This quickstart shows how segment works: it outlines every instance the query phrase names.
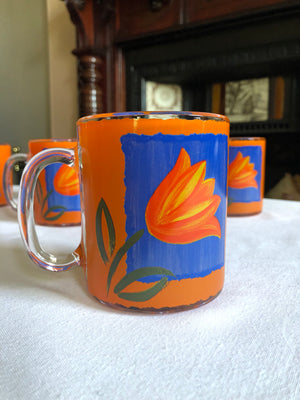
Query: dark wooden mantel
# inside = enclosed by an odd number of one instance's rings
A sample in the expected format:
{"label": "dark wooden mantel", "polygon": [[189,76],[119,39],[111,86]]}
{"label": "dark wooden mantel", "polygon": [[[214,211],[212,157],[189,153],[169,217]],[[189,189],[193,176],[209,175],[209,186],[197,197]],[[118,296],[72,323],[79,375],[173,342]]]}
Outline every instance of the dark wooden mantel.
{"label": "dark wooden mantel", "polygon": [[78,61],[78,87],[80,116],[98,113],[141,110],[145,109],[145,81],[180,84],[184,91],[184,110],[211,111],[211,85],[215,82],[225,82],[252,78],[281,76],[285,81],[284,111],[282,119],[244,123],[231,123],[231,135],[267,137],[266,189],[273,187],[286,172],[300,174],[300,149],[294,144],[299,140],[300,130],[299,106],[300,102],[300,0],[64,0],[77,33],[77,44],[73,52]]}
{"label": "dark wooden mantel", "polygon": [[[76,28],[77,38],[77,45],[73,52],[78,60],[78,83],[80,116],[102,112],[123,111],[131,107],[128,103],[128,88],[126,92],[126,81],[128,85],[128,75],[135,67],[134,63],[130,65],[126,62],[127,49],[137,48],[143,50],[155,43],[173,44],[178,40],[188,36],[192,40],[199,38],[207,30],[212,32],[220,30],[225,25],[227,32],[229,24],[238,25],[247,24],[247,18],[270,18],[279,11],[284,14],[296,8],[299,12],[300,1],[290,0],[147,0],[63,0],[69,12],[72,21]],[[161,58],[169,62],[164,53]],[[195,49],[195,58],[200,50]],[[177,53],[177,58],[184,57]],[[156,61],[159,55],[154,54]],[[151,62],[151,52],[150,59],[144,62]]]}
{"label": "dark wooden mantel", "polygon": [[104,112],[115,109],[115,84],[114,69],[115,51],[113,48],[113,36],[115,12],[114,0],[99,1],[95,0],[64,0],[72,21],[76,28],[77,38],[77,45],[73,52],[78,60],[78,81],[79,103],[80,116]]}

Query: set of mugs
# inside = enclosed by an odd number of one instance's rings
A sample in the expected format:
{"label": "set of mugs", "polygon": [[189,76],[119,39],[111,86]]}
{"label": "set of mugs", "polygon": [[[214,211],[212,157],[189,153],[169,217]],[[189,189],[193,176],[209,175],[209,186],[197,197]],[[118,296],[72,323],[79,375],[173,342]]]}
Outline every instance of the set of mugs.
{"label": "set of mugs", "polygon": [[[34,214],[36,223],[40,225],[56,225],[60,226],[67,225],[75,225],[80,224],[81,219],[80,202],[80,193],[78,172],[74,169],[60,163],[56,163],[42,170],[37,180],[34,195],[35,199],[34,206]],[[67,148],[74,148],[78,145],[75,139],[38,139],[28,141],[28,153],[18,153],[10,156],[10,146],[6,144],[0,146],[1,156],[1,160],[3,171],[2,189],[0,192],[0,204],[8,204],[15,210],[17,210],[17,202],[14,195],[12,180],[12,172],[14,167],[17,162],[27,162],[32,159],[35,155],[44,150],[58,147]]]}
{"label": "set of mugs", "polygon": [[[227,215],[249,215],[259,213],[262,209],[265,163],[265,138],[229,138],[229,121],[227,117],[215,114],[195,112],[127,112],[94,115],[81,118],[77,123],[77,140],[41,140],[29,142],[29,155],[20,155],[27,163],[22,176],[17,204],[13,200],[9,183],[14,156],[10,157],[10,146],[1,144],[1,170],[5,164],[2,183],[6,194],[4,201],[1,187],[1,205],[7,201],[17,209],[21,235],[30,258],[42,268],[52,271],[64,271],[79,265],[84,269],[89,292],[102,303],[121,309],[160,312],[189,309],[211,301],[221,292],[224,282],[225,248],[225,228]],[[35,224],[66,225],[82,223],[82,242],[73,253],[57,256],[48,253],[40,246]]]}

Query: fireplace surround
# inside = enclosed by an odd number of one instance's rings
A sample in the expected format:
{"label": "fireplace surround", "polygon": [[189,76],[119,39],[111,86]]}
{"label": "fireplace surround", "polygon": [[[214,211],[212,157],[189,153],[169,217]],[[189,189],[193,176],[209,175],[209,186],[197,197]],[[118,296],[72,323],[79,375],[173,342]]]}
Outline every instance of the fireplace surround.
{"label": "fireplace surround", "polygon": [[[182,106],[183,110],[224,111],[224,102],[221,97],[219,110],[215,106],[213,89],[217,83],[222,88],[226,83],[252,79],[267,78],[273,81],[279,77],[283,83],[280,91],[274,90],[274,86],[268,91],[270,112],[267,120],[231,122],[231,136],[262,136],[267,138],[266,172],[266,193],[287,173],[294,175],[300,173],[299,127],[300,101],[300,1],[289,1],[267,0],[262,1],[206,0],[202,2],[182,0],[158,1],[135,0],[129,1],[65,0],[77,33],[77,46],[73,53],[78,57],[78,85],[80,116],[98,112],[144,110],[146,106],[146,81],[179,84],[182,90]],[[270,108],[281,106],[281,112],[274,116]]]}

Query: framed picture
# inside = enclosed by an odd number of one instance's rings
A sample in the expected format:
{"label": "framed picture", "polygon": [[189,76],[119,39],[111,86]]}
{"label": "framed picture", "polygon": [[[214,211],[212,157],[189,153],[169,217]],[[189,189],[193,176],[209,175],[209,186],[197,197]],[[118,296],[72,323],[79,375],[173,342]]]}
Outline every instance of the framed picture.
{"label": "framed picture", "polygon": [[180,85],[174,84],[167,84],[149,81],[146,81],[145,86],[145,110],[150,111],[182,111],[183,107],[183,94]]}
{"label": "framed picture", "polygon": [[266,77],[254,79],[247,79],[236,81],[230,81],[223,83],[216,83],[212,84],[211,107],[212,112],[224,114],[229,118],[232,123],[238,123],[265,122],[272,120],[281,120],[284,118],[286,109],[286,92],[289,87],[289,81],[281,76],[276,77]]}

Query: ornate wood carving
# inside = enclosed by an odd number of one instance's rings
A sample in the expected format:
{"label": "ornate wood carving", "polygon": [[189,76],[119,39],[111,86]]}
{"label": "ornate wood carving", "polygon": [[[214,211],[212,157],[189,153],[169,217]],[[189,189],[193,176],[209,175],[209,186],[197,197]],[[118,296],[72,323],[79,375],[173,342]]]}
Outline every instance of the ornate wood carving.
{"label": "ornate wood carving", "polygon": [[[281,63],[287,61],[290,63],[299,61],[300,57],[300,41],[292,41],[294,42],[276,43],[269,44],[252,49],[229,51],[219,54],[194,56],[193,58],[187,58],[183,60],[179,59],[168,60],[164,62],[157,62],[153,64],[140,65],[139,67],[135,66],[135,72],[143,76],[150,76],[154,79],[157,78],[173,76],[177,78],[183,75],[190,76],[194,74],[211,74],[213,72],[217,75],[219,71],[248,68],[252,65],[272,65]],[[236,75],[238,70],[235,70]]]}
{"label": "ornate wood carving", "polygon": [[299,174],[299,148],[289,144],[295,143],[299,135],[299,123],[300,79],[299,69],[300,61],[300,32],[298,28],[300,21],[300,6],[289,12],[281,12],[263,15],[259,18],[250,17],[241,24],[239,20],[221,24],[195,27],[191,32],[176,32],[176,43],[173,33],[168,33],[154,37],[139,38],[125,48],[127,74],[126,81],[131,90],[127,92],[127,110],[144,109],[145,92],[144,87],[147,80],[156,82],[181,84],[187,104],[184,109],[192,109],[210,111],[212,96],[211,83],[263,77],[283,76],[285,81],[284,108],[282,118],[261,121],[235,122],[231,123],[230,132],[232,136],[267,136],[266,193],[283,177],[284,173]]}
{"label": "ornate wood carving", "polygon": [[[106,98],[107,92],[106,88],[107,86],[106,72],[107,68],[107,53],[109,46],[107,43],[107,36],[106,28],[113,14],[114,6],[114,0],[63,0],[70,15],[71,20],[76,27],[77,39],[77,47],[73,50],[73,54],[78,58],[78,81],[79,103],[79,112],[80,116],[88,115],[103,112],[107,112],[107,102]],[[109,63],[111,63],[111,54],[109,58]]]}
{"label": "ornate wood carving", "polygon": [[88,115],[95,114],[103,112],[103,97],[102,78],[101,69],[103,61],[101,57],[85,54],[81,54],[83,55],[78,55],[79,65],[78,63],[79,81],[79,107],[83,114],[81,115]]}
{"label": "ornate wood carving", "polygon": [[297,108],[300,102],[300,36],[299,32],[300,14],[300,0],[248,0],[242,1],[200,0],[64,0],[77,33],[77,46],[73,53],[78,57],[78,76],[80,115],[102,112],[133,110],[144,109],[145,89],[145,81],[150,80],[161,82],[182,84],[184,92],[184,109],[209,110],[211,103],[210,83],[266,76],[275,76],[279,74],[290,79],[291,87],[285,94],[283,119],[231,124],[231,134],[268,136],[267,159],[266,188],[275,185],[283,169],[299,174],[299,151],[288,143],[295,143],[299,135],[299,114]]}

